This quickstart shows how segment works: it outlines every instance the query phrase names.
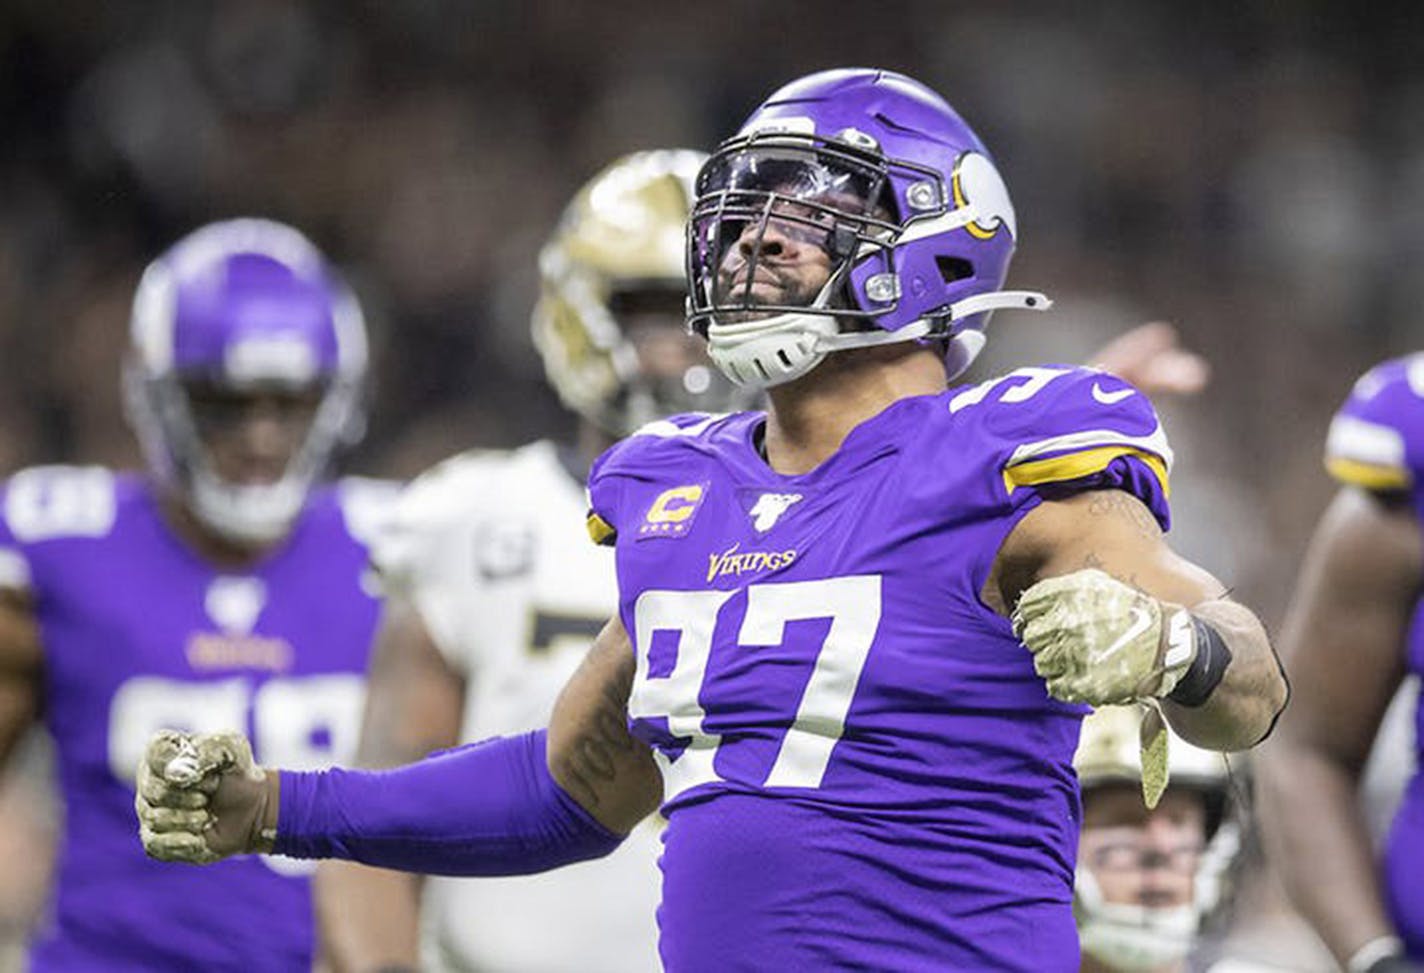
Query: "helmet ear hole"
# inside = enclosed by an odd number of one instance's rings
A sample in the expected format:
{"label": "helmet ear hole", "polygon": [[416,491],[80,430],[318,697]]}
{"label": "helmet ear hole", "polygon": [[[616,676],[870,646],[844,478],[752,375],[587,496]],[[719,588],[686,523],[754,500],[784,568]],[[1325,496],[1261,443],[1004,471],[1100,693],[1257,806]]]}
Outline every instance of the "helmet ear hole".
{"label": "helmet ear hole", "polygon": [[939,255],[934,258],[944,284],[952,284],[957,281],[974,277],[973,263],[964,258],[955,256]]}

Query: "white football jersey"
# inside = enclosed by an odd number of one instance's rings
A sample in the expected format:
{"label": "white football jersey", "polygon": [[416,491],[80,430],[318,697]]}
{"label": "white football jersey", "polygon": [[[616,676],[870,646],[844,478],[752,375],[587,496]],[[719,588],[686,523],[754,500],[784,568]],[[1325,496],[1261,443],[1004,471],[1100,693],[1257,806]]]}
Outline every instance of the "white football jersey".
{"label": "white football jersey", "polygon": [[[613,550],[592,545],[585,529],[587,506],[584,485],[567,472],[552,443],[538,442],[512,452],[468,452],[442,462],[416,480],[402,497],[392,527],[372,554],[388,588],[410,596],[441,653],[467,679],[462,742],[546,727],[556,696],[582,660],[595,635],[617,608]],[[493,879],[429,878],[424,889],[422,969],[557,973],[634,973],[658,970],[655,912],[659,899],[659,825],[644,821],[612,856],[535,876]]]}

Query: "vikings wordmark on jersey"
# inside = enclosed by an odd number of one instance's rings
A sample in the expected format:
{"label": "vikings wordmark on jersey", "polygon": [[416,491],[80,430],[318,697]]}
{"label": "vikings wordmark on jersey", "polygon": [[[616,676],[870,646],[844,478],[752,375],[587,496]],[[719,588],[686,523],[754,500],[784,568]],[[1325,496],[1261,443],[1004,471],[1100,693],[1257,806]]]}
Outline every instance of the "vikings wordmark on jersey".
{"label": "vikings wordmark on jersey", "polygon": [[167,727],[193,731],[240,730],[251,738],[259,762],[315,769],[353,757],[363,702],[363,674],[378,607],[359,583],[367,564],[363,530],[394,496],[387,484],[352,480],[313,492],[287,540],[245,572],[226,573],[211,567],[178,539],[162,519],[153,489],[143,481],[94,467],[24,470],[0,489],[0,583],[29,591],[45,651],[45,720],[56,744],[66,813],[55,901],[31,955],[32,970],[307,969],[313,956],[308,863],[256,856],[220,863],[222,896],[215,898],[213,874],[149,861],[134,838],[133,771],[152,732]]}
{"label": "vikings wordmark on jersey", "polygon": [[[755,955],[765,968],[925,968],[1023,970],[1076,968],[1076,936],[1070,907],[1079,810],[1071,764],[1082,708],[1051,700],[1007,622],[979,597],[1003,539],[1047,495],[1107,487],[1132,492],[1166,525],[1169,449],[1151,404],[1131,387],[1099,372],[1064,367],[1024,369],[975,387],[902,400],[856,428],[835,455],[805,476],[779,476],[760,458],[754,440],[762,415],[686,416],[655,424],[604,454],[589,482],[595,520],[615,532],[622,617],[638,655],[629,710],[633,732],[652,746],[666,782],[662,956],[670,968],[733,968],[739,956]],[[696,486],[696,506],[677,535],[641,531],[669,509],[668,494]]]}
{"label": "vikings wordmark on jersey", "polygon": [[[1418,520],[1424,525],[1424,352],[1383,363],[1362,376],[1332,422],[1326,446],[1326,466],[1339,481],[1378,493],[1407,497]],[[1424,883],[1419,882],[1419,863],[1424,860],[1424,775],[1417,769],[1406,790],[1387,843],[1384,868],[1386,899],[1396,928],[1412,953],[1424,954]],[[1416,606],[1406,648],[1407,669],[1416,675],[1424,675],[1424,598]],[[1416,768],[1424,768],[1424,708],[1415,707]]]}

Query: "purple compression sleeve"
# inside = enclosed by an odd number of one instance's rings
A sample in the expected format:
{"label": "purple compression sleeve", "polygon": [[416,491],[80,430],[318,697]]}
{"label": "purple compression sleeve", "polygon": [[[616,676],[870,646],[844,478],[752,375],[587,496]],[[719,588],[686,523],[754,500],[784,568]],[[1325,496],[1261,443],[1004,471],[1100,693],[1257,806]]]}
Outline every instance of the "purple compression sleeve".
{"label": "purple compression sleeve", "polygon": [[384,771],[334,769],[318,772],[282,772],[275,853],[301,858],[343,858],[389,868],[433,874],[477,876],[529,874],[609,854],[623,839],[602,826],[556,784],[545,763],[546,730],[516,737],[500,737],[436,754],[415,764]]}

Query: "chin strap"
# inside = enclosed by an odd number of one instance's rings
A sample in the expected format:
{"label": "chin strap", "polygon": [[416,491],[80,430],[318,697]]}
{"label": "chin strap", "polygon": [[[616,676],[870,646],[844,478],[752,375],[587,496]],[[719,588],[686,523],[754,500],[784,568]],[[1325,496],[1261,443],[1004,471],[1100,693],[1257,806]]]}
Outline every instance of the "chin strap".
{"label": "chin strap", "polygon": [[271,485],[236,487],[228,485],[206,470],[201,470],[193,477],[188,494],[189,507],[200,522],[223,537],[241,543],[267,544],[280,539],[288,530],[305,505],[308,492],[315,477],[289,475]]}
{"label": "chin strap", "polygon": [[1080,863],[1075,873],[1074,908],[1082,951],[1108,963],[1115,969],[1126,971],[1143,971],[1156,969],[1181,959],[1189,953],[1200,925],[1201,912],[1195,903],[1172,907],[1149,907],[1105,902],[1095,877],[1090,869]]}
{"label": "chin strap", "polygon": [[[877,346],[938,336],[934,332],[942,325],[929,319],[918,319],[894,331],[879,330],[850,332],[818,336],[815,346],[817,353]],[[952,322],[985,312],[1001,309],[1017,309],[1045,311],[1053,306],[1053,301],[1041,292],[1027,291],[1000,291],[971,296],[953,304],[949,307],[948,321]],[[979,333],[981,348],[984,336]]]}
{"label": "chin strap", "polygon": [[971,296],[956,302],[949,307],[951,320],[958,320],[981,313],[1002,309],[1016,309],[1045,311],[1053,306],[1053,301],[1041,292],[1031,291],[997,291]]}

